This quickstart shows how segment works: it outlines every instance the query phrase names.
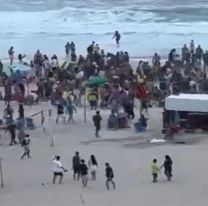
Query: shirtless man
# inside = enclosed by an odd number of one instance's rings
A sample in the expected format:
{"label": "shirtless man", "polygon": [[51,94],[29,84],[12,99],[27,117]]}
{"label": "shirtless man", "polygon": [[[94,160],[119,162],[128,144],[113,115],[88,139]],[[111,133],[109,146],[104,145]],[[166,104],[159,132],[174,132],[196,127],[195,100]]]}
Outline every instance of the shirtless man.
{"label": "shirtless man", "polygon": [[115,31],[115,33],[112,39],[114,39],[115,38],[117,46],[119,47],[120,46],[120,42],[121,36],[119,32],[117,31]]}

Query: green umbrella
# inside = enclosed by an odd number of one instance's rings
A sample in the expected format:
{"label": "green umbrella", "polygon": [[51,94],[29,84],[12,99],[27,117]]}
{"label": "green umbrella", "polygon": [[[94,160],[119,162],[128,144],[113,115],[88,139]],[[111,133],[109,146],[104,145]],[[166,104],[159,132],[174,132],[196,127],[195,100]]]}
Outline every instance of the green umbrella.
{"label": "green umbrella", "polygon": [[97,77],[93,76],[95,77],[92,77],[89,79],[88,80],[86,83],[86,86],[93,87],[98,86],[102,86],[103,85],[107,82],[108,82],[107,78],[105,77],[96,76]]}

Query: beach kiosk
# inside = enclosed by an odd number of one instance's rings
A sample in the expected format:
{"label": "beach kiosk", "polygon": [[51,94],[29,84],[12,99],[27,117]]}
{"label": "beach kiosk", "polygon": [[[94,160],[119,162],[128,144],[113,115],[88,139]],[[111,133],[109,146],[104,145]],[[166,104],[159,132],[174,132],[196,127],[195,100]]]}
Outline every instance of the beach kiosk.
{"label": "beach kiosk", "polygon": [[197,129],[201,129],[204,131],[208,131],[208,95],[206,94],[182,94],[184,93],[177,95],[171,95],[165,98],[165,105],[163,115],[163,132],[167,131],[170,127],[172,127],[173,131],[175,127],[176,132],[181,129],[183,129],[187,132],[194,132],[196,128]]}

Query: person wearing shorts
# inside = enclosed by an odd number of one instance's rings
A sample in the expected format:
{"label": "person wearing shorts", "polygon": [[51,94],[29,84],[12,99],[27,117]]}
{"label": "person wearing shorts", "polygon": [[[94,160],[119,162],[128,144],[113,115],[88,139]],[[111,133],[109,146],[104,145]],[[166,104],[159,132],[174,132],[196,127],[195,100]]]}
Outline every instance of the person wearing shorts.
{"label": "person wearing shorts", "polygon": [[80,169],[80,171],[82,182],[83,187],[87,187],[88,179],[88,169],[87,165],[86,165],[84,160],[81,160]]}
{"label": "person wearing shorts", "polygon": [[58,175],[59,177],[59,184],[61,184],[63,179],[64,174],[62,173],[67,170],[65,169],[60,161],[60,156],[56,156],[54,160],[53,161],[53,181],[52,181],[54,185],[56,183],[56,179]]}
{"label": "person wearing shorts", "polygon": [[64,125],[66,121],[64,111],[64,106],[60,104],[58,104],[57,107],[57,113],[56,124],[58,124],[60,118],[62,118],[63,122]]}

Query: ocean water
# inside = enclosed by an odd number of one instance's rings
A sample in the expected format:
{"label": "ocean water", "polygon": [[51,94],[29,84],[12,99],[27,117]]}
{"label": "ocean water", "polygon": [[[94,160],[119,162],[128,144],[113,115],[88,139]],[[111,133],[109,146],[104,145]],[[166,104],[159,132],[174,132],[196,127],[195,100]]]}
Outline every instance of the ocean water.
{"label": "ocean water", "polygon": [[45,53],[50,54],[57,53],[64,56],[64,46],[67,41],[76,41],[78,53],[85,53],[87,45],[94,40],[107,50],[114,52],[119,49],[115,47],[112,37],[115,30],[119,30],[122,35],[120,50],[128,50],[131,56],[137,57],[140,56],[149,56],[158,51],[161,55],[165,55],[170,48],[179,48],[185,43],[189,43],[191,39],[195,40],[196,44],[200,44],[206,49],[208,49],[208,0],[108,0],[12,0],[0,0],[0,56],[3,57],[7,56],[7,51],[10,46],[14,46],[16,53],[25,53],[30,55],[38,49],[40,49]]}

